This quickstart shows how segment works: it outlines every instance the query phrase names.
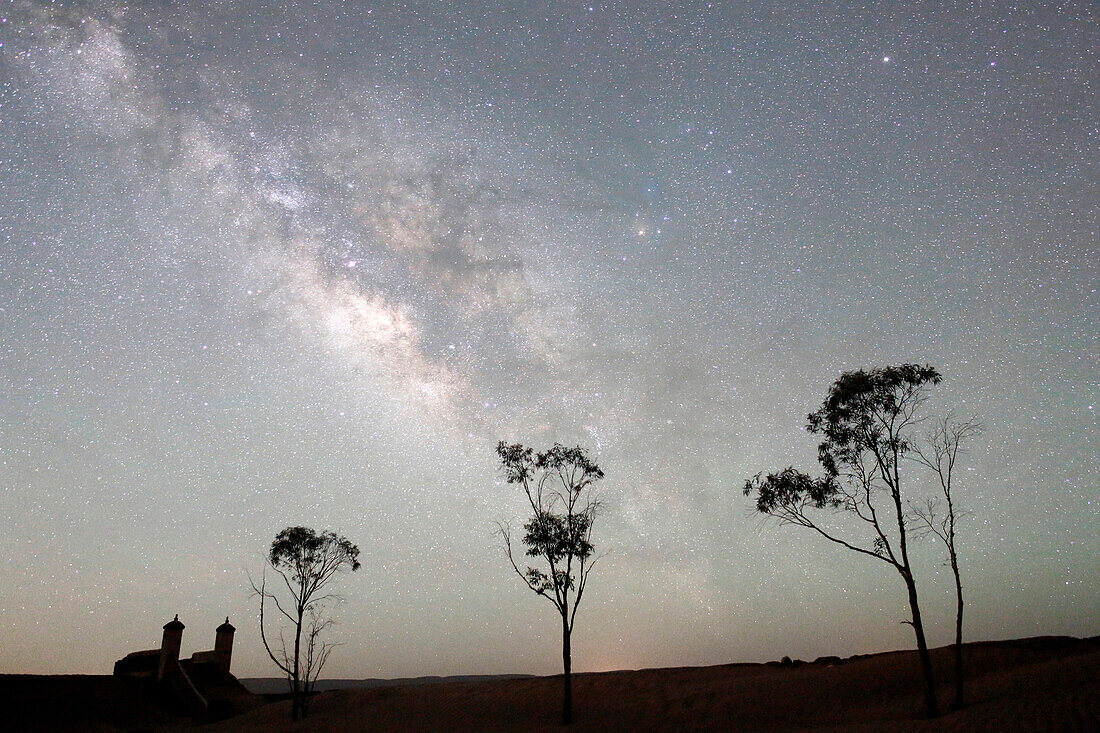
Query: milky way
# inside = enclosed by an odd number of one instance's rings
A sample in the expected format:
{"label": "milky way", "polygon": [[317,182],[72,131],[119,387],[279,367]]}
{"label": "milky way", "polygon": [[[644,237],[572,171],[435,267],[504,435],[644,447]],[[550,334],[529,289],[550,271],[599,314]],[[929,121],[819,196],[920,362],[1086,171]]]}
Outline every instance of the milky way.
{"label": "milky way", "polygon": [[[972,512],[960,533],[970,638],[1096,633],[1100,617],[1097,395],[1096,20],[1088,4],[947,4],[940,6],[690,3],[534,4],[524,11],[472,3],[7,3],[0,7],[0,546],[0,672],[106,672],[124,652],[156,645],[160,626],[177,612],[187,625],[185,651],[205,648],[226,613],[240,629],[233,664],[241,676],[268,674],[246,585],[276,531],[292,523],[339,531],[362,548],[363,571],[341,579],[334,677],[555,671],[556,640],[549,606],[517,585],[493,532],[494,520],[518,521],[524,503],[495,471],[496,441],[582,444],[607,472],[596,542],[605,550],[578,618],[573,662],[583,670],[857,653],[909,646],[904,595],[885,572],[797,530],[759,523],[738,487],[757,470],[814,466],[815,447],[803,424],[840,371],[907,361],[933,364],[945,375],[928,412],[980,416],[987,429],[970,447],[959,499]],[[937,545],[921,542],[917,558],[932,643],[950,641],[954,591]],[[913,468],[914,492],[932,489]]]}

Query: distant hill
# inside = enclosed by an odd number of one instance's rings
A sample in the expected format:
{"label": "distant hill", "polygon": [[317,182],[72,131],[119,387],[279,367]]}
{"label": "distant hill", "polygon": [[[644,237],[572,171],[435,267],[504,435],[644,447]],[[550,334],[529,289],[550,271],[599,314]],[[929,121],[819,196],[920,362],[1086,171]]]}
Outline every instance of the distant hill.
{"label": "distant hill", "polygon": [[[353,689],[366,689],[384,687],[398,687],[446,683],[480,682],[531,678],[535,675],[511,674],[499,675],[426,676],[388,679],[378,678],[352,679],[323,679],[316,682],[316,690],[320,692],[327,691]],[[265,677],[263,678],[244,678],[239,681],[253,694],[280,694],[288,691],[288,684],[285,678]]]}

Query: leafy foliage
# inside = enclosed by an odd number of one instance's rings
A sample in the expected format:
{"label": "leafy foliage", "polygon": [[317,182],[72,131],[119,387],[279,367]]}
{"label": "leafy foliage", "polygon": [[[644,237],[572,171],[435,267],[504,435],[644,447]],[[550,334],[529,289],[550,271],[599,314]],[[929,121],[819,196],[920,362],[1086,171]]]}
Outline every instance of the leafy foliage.
{"label": "leafy foliage", "polygon": [[763,477],[762,473],[745,482],[743,492],[747,497],[756,494],[756,510],[763,514],[773,514],[784,509],[791,510],[809,505],[819,509],[828,507],[835,508],[842,506],[843,502],[839,496],[839,488],[834,477],[814,478],[789,466],[780,472]]}
{"label": "leafy foliage", "polygon": [[811,433],[821,435],[824,439],[819,445],[819,460],[829,475],[836,476],[847,466],[860,462],[867,451],[877,455],[903,454],[910,448],[902,436],[903,429],[913,421],[914,412],[923,400],[923,387],[940,383],[942,377],[934,367],[911,364],[843,373],[832,385],[822,406],[808,416],[807,428]]}
{"label": "leafy foliage", "polygon": [[[548,568],[542,569],[529,566],[522,570],[512,563],[529,588],[554,602],[560,612],[571,620],[583,590],[594,551],[591,535],[598,502],[592,496],[582,501],[582,494],[596,481],[604,477],[604,473],[582,448],[557,445],[536,454],[532,448],[500,441],[496,450],[506,482],[523,486],[533,514],[524,525],[523,545],[526,557],[545,559]],[[501,527],[507,544],[508,556],[512,559],[510,538],[506,528]],[[569,591],[576,591],[570,613]]]}
{"label": "leafy foliage", "polygon": [[552,563],[560,562],[571,555],[577,559],[586,559],[592,554],[593,546],[588,539],[593,519],[591,515],[586,513],[574,514],[557,514],[550,511],[541,511],[524,525],[525,533],[522,541],[526,547],[526,555],[530,557],[544,557]]}
{"label": "leafy foliage", "polygon": [[356,571],[361,567],[358,558],[360,551],[354,544],[330,531],[319,533],[303,526],[293,526],[284,529],[278,533],[270,548],[268,559],[272,567],[287,574],[301,591],[300,595],[308,601],[316,589],[323,585],[335,572],[345,569]]}

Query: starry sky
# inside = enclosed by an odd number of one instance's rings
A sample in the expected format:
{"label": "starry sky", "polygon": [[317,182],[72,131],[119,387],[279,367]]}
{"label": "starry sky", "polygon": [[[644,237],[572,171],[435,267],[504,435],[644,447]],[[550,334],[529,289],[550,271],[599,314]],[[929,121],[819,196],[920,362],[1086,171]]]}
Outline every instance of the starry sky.
{"label": "starry sky", "polygon": [[[263,654],[247,583],[277,531],[293,523],[337,531],[360,546],[362,570],[337,578],[336,650],[325,676],[357,677],[554,671],[560,669],[560,634],[551,605],[519,586],[494,535],[494,521],[522,522],[524,500],[498,473],[493,448],[499,439],[545,447],[555,441],[587,447],[606,473],[595,540],[601,552],[574,633],[574,670],[708,664],[910,648],[905,592],[893,571],[795,529],[760,521],[739,487],[758,470],[817,467],[805,420],[841,371],[904,362],[932,363],[945,375],[926,411],[981,417],[986,431],[971,442],[956,492],[968,515],[959,537],[969,639],[1100,633],[1100,506],[1097,416],[1097,20],[1091,3],[473,2],[4,2],[0,3],[0,659],[0,672],[107,674],[122,654],[159,645],[160,626],[177,613],[185,624],[184,654],[207,648],[227,613],[238,629],[233,668],[242,677],[276,673]],[[953,639],[953,586],[942,548],[924,540],[914,550],[926,626],[933,645]],[[908,473],[914,499],[934,488],[915,466]]]}

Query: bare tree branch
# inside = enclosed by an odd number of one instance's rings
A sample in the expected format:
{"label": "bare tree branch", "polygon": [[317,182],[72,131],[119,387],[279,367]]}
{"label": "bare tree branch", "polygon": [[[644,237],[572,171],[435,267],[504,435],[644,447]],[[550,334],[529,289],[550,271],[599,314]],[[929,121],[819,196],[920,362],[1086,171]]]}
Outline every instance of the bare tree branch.
{"label": "bare tree branch", "polygon": [[[914,447],[909,457],[931,471],[938,481],[941,493],[941,498],[928,499],[923,505],[910,505],[910,513],[923,527],[922,536],[934,535],[943,542],[948,551],[948,563],[952,569],[956,592],[955,687],[954,709],[959,709],[964,706],[963,668],[962,649],[964,598],[956,542],[957,520],[968,513],[956,509],[953,491],[954,473],[959,456],[965,453],[963,446],[964,442],[980,433],[983,427],[975,418],[957,419],[949,415],[940,420],[928,434],[924,445]],[[944,508],[940,516],[940,499],[943,501]]]}

